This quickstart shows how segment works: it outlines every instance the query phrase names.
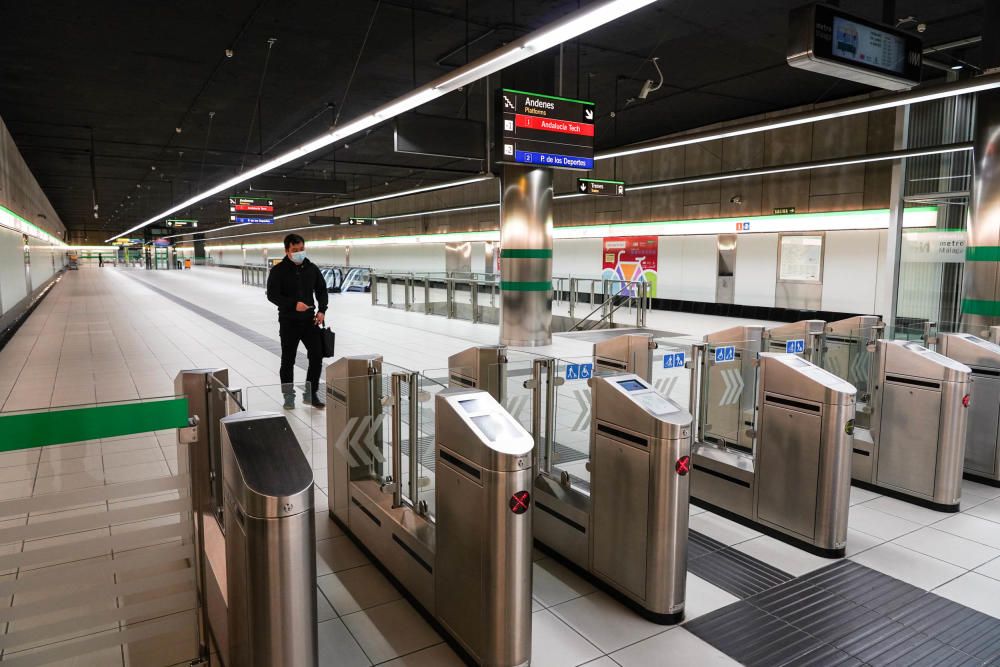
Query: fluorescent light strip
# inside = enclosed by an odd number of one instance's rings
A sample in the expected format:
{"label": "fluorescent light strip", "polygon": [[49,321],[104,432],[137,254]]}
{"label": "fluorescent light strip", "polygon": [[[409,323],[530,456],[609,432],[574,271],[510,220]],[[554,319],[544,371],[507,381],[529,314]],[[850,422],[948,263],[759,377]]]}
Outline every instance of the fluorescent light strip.
{"label": "fluorescent light strip", "polygon": [[967,151],[973,150],[971,143],[952,146],[905,150],[871,156],[828,160],[817,163],[810,163],[752,170],[745,170],[733,173],[683,179],[632,186],[628,187],[629,192],[688,185],[734,179],[827,168],[855,165],[875,162]]}
{"label": "fluorescent light strip", "polygon": [[4,206],[0,206],[0,227],[6,228],[11,230],[45,242],[55,246],[65,247],[68,245],[60,239],[50,234]]}
{"label": "fluorescent light strip", "polygon": [[527,35],[452,72],[406,94],[345,125],[333,129],[314,139],[206,190],[107,240],[119,238],[187,208],[204,199],[231,189],[251,179],[360,132],[442,96],[455,89],[524,60],[549,47],[573,38],[654,2],[656,0],[607,0],[592,3],[569,14],[565,17]]}
{"label": "fluorescent light strip", "polygon": [[887,109],[1000,88],[1000,74],[989,74],[971,80],[918,90],[887,97],[851,103],[847,105],[762,121],[715,131],[704,132],[674,139],[649,142],[603,151],[595,155],[595,160],[602,160],[701,143],[818,122],[843,117]]}

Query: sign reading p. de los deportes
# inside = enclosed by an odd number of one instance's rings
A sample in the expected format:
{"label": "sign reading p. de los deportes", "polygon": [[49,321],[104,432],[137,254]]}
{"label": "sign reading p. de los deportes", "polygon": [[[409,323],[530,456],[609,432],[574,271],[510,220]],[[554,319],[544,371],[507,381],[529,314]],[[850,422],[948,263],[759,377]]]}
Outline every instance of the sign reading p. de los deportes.
{"label": "sign reading p. de los deportes", "polygon": [[593,102],[503,88],[497,92],[497,164],[523,164],[555,168],[589,170],[593,168],[595,111]]}

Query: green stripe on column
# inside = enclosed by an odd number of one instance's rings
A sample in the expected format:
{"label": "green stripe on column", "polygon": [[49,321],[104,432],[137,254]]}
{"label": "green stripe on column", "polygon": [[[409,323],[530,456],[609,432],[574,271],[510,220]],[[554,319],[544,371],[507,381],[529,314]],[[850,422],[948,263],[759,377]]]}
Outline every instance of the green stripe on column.
{"label": "green stripe on column", "polygon": [[552,290],[552,281],[501,281],[501,290],[510,291],[520,291],[524,292],[539,291],[547,291]]}
{"label": "green stripe on column", "polygon": [[500,254],[501,258],[522,259],[551,259],[553,256],[553,249],[524,249],[502,248]]}
{"label": "green stripe on column", "polygon": [[120,436],[188,426],[188,402],[185,397],[141,402],[20,414],[0,415],[0,452],[87,440]]}
{"label": "green stripe on column", "polygon": [[964,299],[962,303],[962,308],[963,314],[970,315],[976,315],[996,317],[1000,317],[1000,301],[984,300]]}
{"label": "green stripe on column", "polygon": [[966,261],[989,261],[996,262],[1000,261],[1000,247],[996,246],[970,246],[966,248]]}

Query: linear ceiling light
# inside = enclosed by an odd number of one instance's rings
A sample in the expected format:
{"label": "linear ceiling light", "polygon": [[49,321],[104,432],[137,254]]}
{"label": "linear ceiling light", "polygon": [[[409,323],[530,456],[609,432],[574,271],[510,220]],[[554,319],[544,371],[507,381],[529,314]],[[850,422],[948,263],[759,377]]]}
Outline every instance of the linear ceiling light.
{"label": "linear ceiling light", "polygon": [[796,114],[691,134],[686,136],[640,143],[606,150],[595,154],[595,160],[602,160],[712,141],[785,128],[924,102],[1000,88],[1000,73],[995,73],[960,82],[906,92],[901,94],[854,102],[844,105]]}
{"label": "linear ceiling light", "polygon": [[454,71],[406,94],[343,126],[337,127],[310,141],[212,187],[107,240],[110,241],[152,224],[165,217],[183,210],[209,197],[227,191],[244,182],[360,132],[433,100],[467,84],[517,63],[561,42],[566,41],[652,3],[657,0],[607,0],[590,4],[564,17]]}

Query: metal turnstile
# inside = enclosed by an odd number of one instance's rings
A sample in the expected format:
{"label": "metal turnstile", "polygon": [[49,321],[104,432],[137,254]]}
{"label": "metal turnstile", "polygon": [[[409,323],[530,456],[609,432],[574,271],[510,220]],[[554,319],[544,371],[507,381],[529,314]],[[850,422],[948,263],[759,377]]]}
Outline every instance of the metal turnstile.
{"label": "metal turnstile", "polygon": [[316,667],[318,663],[315,532],[312,470],[284,414],[240,412],[220,420],[224,488],[225,550],[228,608],[229,663],[235,667]]}
{"label": "metal turnstile", "polygon": [[651,334],[624,334],[618,336],[602,340],[594,344],[594,365],[597,372],[614,373],[635,373],[648,382],[652,375],[653,352],[657,346]]}
{"label": "metal turnstile", "polygon": [[449,379],[450,385],[468,388],[478,388],[486,391],[496,398],[501,404],[505,402],[504,391],[506,384],[503,375],[503,365],[506,361],[506,346],[498,345],[485,345],[472,347],[449,357]]}
{"label": "metal turnstile", "polygon": [[546,474],[538,475],[535,484],[537,509],[535,539],[598,578],[646,618],[662,624],[681,622],[684,613],[687,564],[689,481],[688,477],[692,416],[671,400],[664,398],[636,374],[622,374],[591,379],[592,415],[590,446],[590,489],[565,484]]}
{"label": "metal turnstile", "polygon": [[[533,438],[487,392],[474,389],[447,389],[435,395],[434,438],[434,519],[424,509],[399,500],[399,482],[385,476],[385,457],[370,449],[373,441],[382,442],[383,404],[392,406],[393,460],[400,463],[401,424],[397,421],[403,384],[394,373],[392,395],[383,396],[381,356],[340,358],[327,368],[329,485],[330,513],[455,641],[474,663],[494,667],[525,667],[530,663],[531,643],[532,510],[531,481]],[[408,385],[411,399],[415,398],[413,384]]]}
{"label": "metal turnstile", "polygon": [[967,429],[971,368],[914,342],[881,339],[876,343],[874,360],[876,374],[870,430],[861,428],[855,430],[851,472],[855,483],[942,511],[958,511],[961,497],[961,483]]}
{"label": "metal turnstile", "polygon": [[[855,410],[855,387],[821,368],[793,354],[762,353],[759,357],[759,378],[756,385],[756,401],[746,416],[755,415],[745,433],[750,449],[722,440],[697,443],[693,449],[691,491],[693,501],[763,528],[775,535],[806,546],[810,550],[827,557],[841,557],[845,553],[850,492],[850,452]],[[712,410],[702,409],[703,420]],[[712,433],[706,424],[701,432]]]}
{"label": "metal turnstile", "polygon": [[964,468],[965,477],[996,486],[1000,486],[1000,403],[1000,346],[978,337],[966,334],[938,334],[937,352],[970,367],[972,375],[971,402],[969,406]]}
{"label": "metal turnstile", "polygon": [[857,389],[856,425],[867,429],[870,425],[871,401],[873,388],[872,355],[871,349],[886,328],[880,316],[866,315],[853,317],[826,324],[825,330],[822,359],[820,365],[825,369],[846,380]]}
{"label": "metal turnstile", "polygon": [[826,326],[826,321],[811,319],[777,326],[766,330],[763,335],[764,347],[762,351],[780,353],[794,352],[788,346],[789,341],[802,341],[801,351],[795,350],[794,353],[802,355],[805,359],[818,364],[822,355],[824,334]]}

